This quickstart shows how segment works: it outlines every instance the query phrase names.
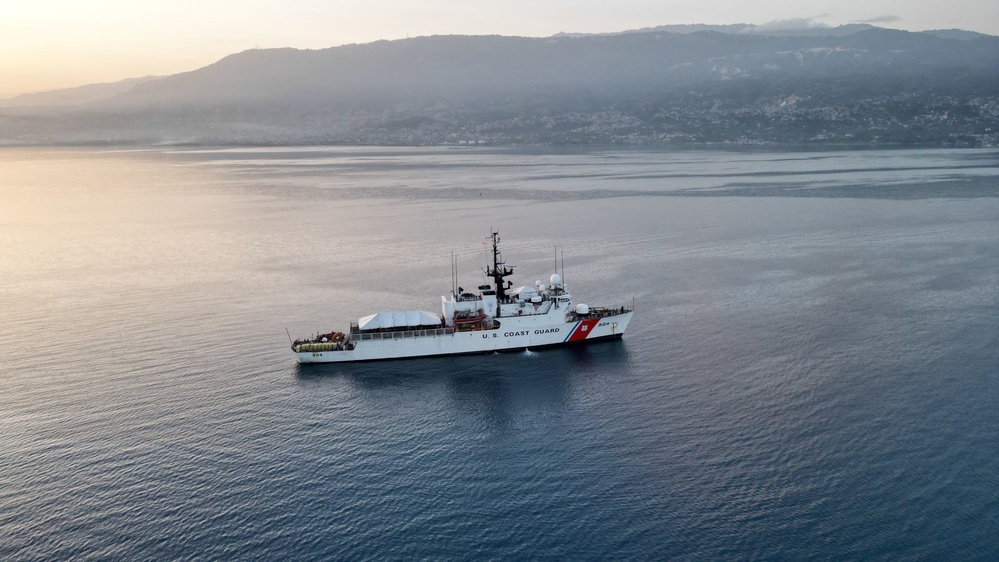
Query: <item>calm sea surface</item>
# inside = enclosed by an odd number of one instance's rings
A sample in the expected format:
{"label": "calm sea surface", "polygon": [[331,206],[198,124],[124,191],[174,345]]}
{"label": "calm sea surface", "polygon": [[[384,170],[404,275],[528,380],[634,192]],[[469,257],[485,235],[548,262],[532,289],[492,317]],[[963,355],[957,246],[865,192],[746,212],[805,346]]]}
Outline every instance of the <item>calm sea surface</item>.
{"label": "calm sea surface", "polygon": [[[999,150],[768,152],[507,150],[453,147],[186,150],[0,150],[0,560],[779,559],[999,560]],[[376,310],[435,309],[450,286],[450,255],[457,252],[463,286],[480,284],[490,228],[502,233],[504,255],[525,285],[552,274],[555,244],[565,252],[565,278],[578,303],[618,305],[635,301],[637,313],[622,341],[568,349],[342,366],[297,366],[287,339],[345,326]]]}

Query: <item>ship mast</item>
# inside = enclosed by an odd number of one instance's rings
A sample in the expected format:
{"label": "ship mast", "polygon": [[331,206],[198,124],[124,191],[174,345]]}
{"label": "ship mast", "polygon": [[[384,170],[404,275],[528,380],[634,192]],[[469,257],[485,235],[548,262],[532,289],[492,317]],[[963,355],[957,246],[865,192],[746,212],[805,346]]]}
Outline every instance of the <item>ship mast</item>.
{"label": "ship mast", "polygon": [[487,267],[486,275],[494,280],[497,296],[499,302],[504,302],[506,298],[506,291],[507,287],[503,279],[513,274],[512,266],[506,266],[498,249],[498,244],[500,240],[498,232],[491,232],[492,241],[493,263],[491,268]]}

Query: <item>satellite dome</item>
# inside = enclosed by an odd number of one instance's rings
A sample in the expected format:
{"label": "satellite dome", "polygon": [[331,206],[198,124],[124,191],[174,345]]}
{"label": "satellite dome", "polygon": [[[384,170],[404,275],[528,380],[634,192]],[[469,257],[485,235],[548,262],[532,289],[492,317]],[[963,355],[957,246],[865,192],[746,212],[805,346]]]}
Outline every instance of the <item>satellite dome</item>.
{"label": "satellite dome", "polygon": [[577,314],[582,315],[587,315],[590,313],[590,309],[587,304],[579,303],[575,308]]}
{"label": "satellite dome", "polygon": [[562,281],[561,277],[556,273],[551,275],[550,280],[551,285],[556,286],[560,286]]}

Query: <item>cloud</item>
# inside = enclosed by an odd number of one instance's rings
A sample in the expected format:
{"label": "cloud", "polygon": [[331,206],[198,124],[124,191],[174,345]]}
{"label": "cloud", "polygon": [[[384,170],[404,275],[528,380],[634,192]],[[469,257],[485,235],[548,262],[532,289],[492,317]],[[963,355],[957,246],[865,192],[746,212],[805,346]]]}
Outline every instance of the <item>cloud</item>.
{"label": "cloud", "polygon": [[754,26],[756,31],[779,31],[794,30],[829,27],[827,25],[807,16],[806,18],[794,18],[775,20],[756,26]]}
{"label": "cloud", "polygon": [[858,20],[854,23],[867,23],[871,24],[878,23],[890,23],[900,21],[902,18],[892,15],[883,15],[875,17],[861,20]]}

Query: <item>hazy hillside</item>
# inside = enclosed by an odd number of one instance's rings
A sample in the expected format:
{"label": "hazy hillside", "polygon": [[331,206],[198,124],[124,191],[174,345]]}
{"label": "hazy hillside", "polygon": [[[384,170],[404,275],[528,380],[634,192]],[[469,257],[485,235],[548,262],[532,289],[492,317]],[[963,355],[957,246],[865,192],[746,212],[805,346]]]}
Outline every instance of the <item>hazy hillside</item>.
{"label": "hazy hillside", "polygon": [[462,142],[519,143],[777,143],[824,142],[980,145],[996,142],[999,129],[999,38],[957,31],[913,33],[860,26],[773,33],[656,28],[620,34],[531,38],[491,36],[437,36],[306,51],[291,49],[252,50],[232,55],[201,69],[135,85],[127,91],[71,112],[0,111],[0,140],[9,143],[65,142],[314,143],[399,143],[416,144]]}
{"label": "hazy hillside", "polygon": [[92,84],[76,87],[21,95],[7,99],[0,99],[0,107],[12,108],[27,107],[52,107],[84,105],[109,98],[132,89],[135,85],[161,78],[156,76],[148,76],[109,83]]}

